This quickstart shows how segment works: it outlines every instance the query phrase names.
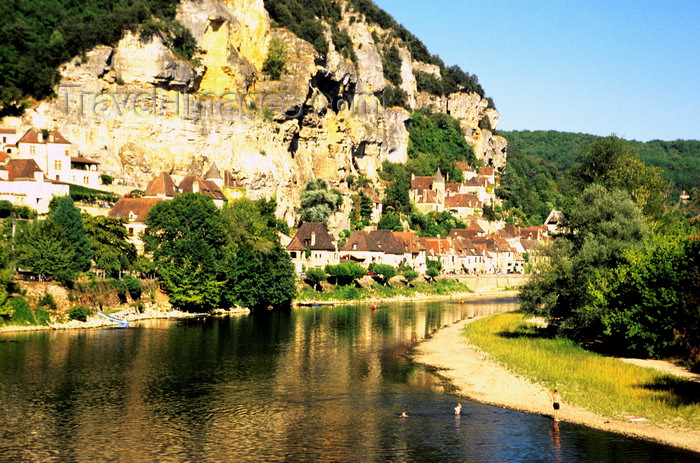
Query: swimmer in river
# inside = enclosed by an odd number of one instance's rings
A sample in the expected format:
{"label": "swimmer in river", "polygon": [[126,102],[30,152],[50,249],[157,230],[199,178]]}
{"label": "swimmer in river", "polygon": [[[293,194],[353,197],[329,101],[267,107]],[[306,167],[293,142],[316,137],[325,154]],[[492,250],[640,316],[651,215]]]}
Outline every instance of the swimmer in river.
{"label": "swimmer in river", "polygon": [[461,407],[462,409],[461,403],[458,403],[454,410],[455,415],[460,415],[461,413]]}
{"label": "swimmer in river", "polygon": [[408,416],[408,415],[405,411],[401,413],[400,417],[405,418],[409,417]]}

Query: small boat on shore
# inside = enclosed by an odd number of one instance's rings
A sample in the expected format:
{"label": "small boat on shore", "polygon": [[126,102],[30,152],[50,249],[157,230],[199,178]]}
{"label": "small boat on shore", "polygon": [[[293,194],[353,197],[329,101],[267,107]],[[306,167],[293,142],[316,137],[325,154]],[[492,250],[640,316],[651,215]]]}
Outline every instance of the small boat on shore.
{"label": "small boat on shore", "polygon": [[334,302],[299,302],[295,305],[298,307],[316,307],[327,306],[331,306],[337,304]]}
{"label": "small boat on shore", "polygon": [[115,328],[125,328],[130,326],[130,322],[125,320],[118,319],[107,315],[101,312],[98,312],[97,315],[107,319],[114,322],[121,323]]}

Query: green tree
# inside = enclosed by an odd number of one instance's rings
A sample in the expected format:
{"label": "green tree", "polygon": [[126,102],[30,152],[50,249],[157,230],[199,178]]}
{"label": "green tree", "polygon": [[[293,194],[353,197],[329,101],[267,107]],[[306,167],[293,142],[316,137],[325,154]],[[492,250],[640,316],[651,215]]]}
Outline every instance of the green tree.
{"label": "green tree", "polygon": [[430,279],[434,282],[437,276],[439,276],[440,272],[442,269],[442,262],[438,259],[432,260],[427,257],[426,262],[427,271],[426,269],[426,276],[430,277]]}
{"label": "green tree", "polygon": [[438,169],[452,181],[462,181],[462,171],[454,163],[460,161],[466,162],[473,166],[479,165],[471,146],[466,143],[460,124],[455,118],[443,113],[427,114],[413,113],[408,124],[409,138],[408,154],[409,158],[408,168],[411,173],[421,176],[433,176]]}
{"label": "green tree", "polygon": [[608,309],[603,317],[605,341],[614,351],[627,354],[655,357],[678,354],[681,348],[691,355],[698,345],[700,321],[700,245],[684,236],[657,235],[643,248],[633,249],[625,253],[623,262],[616,268],[604,289]]}
{"label": "green tree", "polygon": [[336,190],[331,190],[324,179],[310,179],[305,188],[301,193],[300,198],[300,203],[301,207],[298,211],[301,221],[312,222],[320,222],[327,225],[328,219],[338,208],[342,203],[342,195]]}
{"label": "green tree", "polygon": [[380,177],[389,183],[385,191],[385,195],[383,203],[384,210],[388,212],[390,211],[402,214],[410,214],[412,207],[409,196],[409,192],[411,183],[411,173],[406,165],[384,161],[380,173]]}
{"label": "green tree", "polygon": [[289,308],[296,293],[295,283],[296,278],[289,254],[276,242],[271,250],[266,252],[256,251],[250,243],[244,243],[237,248],[232,273],[228,283],[230,290],[228,294],[241,306],[250,308],[251,310],[269,308]]}
{"label": "green tree", "polygon": [[18,265],[22,268],[30,270],[35,274],[53,277],[58,279],[65,283],[72,281],[76,275],[76,269],[74,264],[75,256],[75,249],[71,244],[66,232],[57,224],[51,220],[37,221],[16,236],[15,254]]}
{"label": "green tree", "polygon": [[352,284],[357,279],[363,277],[366,273],[365,268],[355,262],[347,261],[334,265],[327,265],[325,268],[326,273],[335,279],[336,283],[344,286]]}
{"label": "green tree", "polygon": [[54,198],[50,204],[49,220],[58,225],[64,232],[70,247],[74,250],[73,270],[77,273],[87,271],[91,268],[93,253],[88,235],[85,229],[82,216],[80,210],[75,206],[72,198],[68,196]]}
{"label": "green tree", "polygon": [[606,311],[605,287],[613,268],[621,262],[626,252],[640,247],[650,233],[639,209],[626,192],[619,190],[609,191],[603,186],[595,184],[586,189],[570,211],[567,226],[569,230],[567,236],[556,239],[546,252],[548,260],[536,267],[535,274],[521,290],[522,309],[547,317],[555,329],[581,341],[600,340],[604,329],[603,321]]}
{"label": "green tree", "polygon": [[10,315],[9,299],[17,289],[15,284],[13,283],[12,278],[14,275],[14,266],[10,259],[10,247],[5,243],[0,243],[0,317],[6,317]]}
{"label": "green tree", "polygon": [[145,251],[153,254],[156,271],[174,306],[187,311],[206,312],[218,307],[222,295],[221,291],[226,279],[226,270],[230,257],[226,250],[229,243],[226,222],[210,196],[196,193],[177,194],[172,201],[163,201],[156,204],[151,210],[145,222],[148,227],[144,235]]}
{"label": "green tree", "polygon": [[316,291],[319,287],[320,283],[327,280],[327,276],[326,272],[322,269],[313,268],[308,270],[307,269],[305,279]]}
{"label": "green tree", "polygon": [[392,212],[388,212],[383,214],[378,224],[377,225],[377,229],[382,230],[390,230],[399,232],[403,231],[403,226],[400,217],[396,214]]}
{"label": "green tree", "polygon": [[661,178],[660,169],[648,166],[640,160],[635,149],[628,142],[614,136],[597,139],[577,155],[577,163],[569,174],[573,183],[581,192],[591,183],[599,183],[610,189],[620,189],[627,192],[646,215],[657,218],[663,213],[664,200],[670,189],[670,184]]}
{"label": "green tree", "polygon": [[230,305],[237,304],[253,310],[270,307],[277,308],[288,307],[296,293],[295,283],[296,279],[293,265],[288,254],[281,246],[276,231],[284,225],[275,217],[276,201],[263,199],[256,201],[243,198],[230,201],[221,212],[230,231],[227,252],[232,263],[228,273],[223,295],[224,301]]}
{"label": "green tree", "polygon": [[378,264],[374,263],[370,265],[369,270],[374,273],[380,276],[382,285],[386,285],[389,279],[397,274],[396,268],[390,265],[386,264]]}
{"label": "green tree", "polygon": [[103,216],[92,216],[88,214],[82,214],[85,229],[90,241],[91,248],[95,257],[95,264],[97,268],[103,269],[108,277],[119,278],[121,272],[131,269],[137,257],[136,247],[128,241],[128,233],[125,227],[126,219],[120,219]]}

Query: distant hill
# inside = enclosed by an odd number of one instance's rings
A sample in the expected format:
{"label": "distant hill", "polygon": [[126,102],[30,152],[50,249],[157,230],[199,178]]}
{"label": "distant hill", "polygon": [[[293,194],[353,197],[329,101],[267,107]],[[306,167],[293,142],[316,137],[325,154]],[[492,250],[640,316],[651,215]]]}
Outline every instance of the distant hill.
{"label": "distant hill", "polygon": [[[507,170],[502,180],[501,193],[508,205],[514,209],[513,214],[528,223],[541,223],[552,208],[562,208],[570,198],[564,176],[574,165],[577,153],[599,137],[590,134],[550,131],[499,131],[499,134],[508,140]],[[672,198],[677,198],[681,190],[689,191],[700,186],[700,140],[686,140],[666,141],[654,140],[649,142],[628,141],[637,151],[641,160],[647,164],[662,168],[664,178],[670,181],[673,187]]]}

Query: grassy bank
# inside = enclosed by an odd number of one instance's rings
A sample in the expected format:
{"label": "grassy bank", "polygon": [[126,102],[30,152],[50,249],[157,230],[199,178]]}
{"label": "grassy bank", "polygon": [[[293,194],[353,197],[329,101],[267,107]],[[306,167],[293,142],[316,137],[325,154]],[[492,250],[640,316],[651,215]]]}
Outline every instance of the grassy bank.
{"label": "grassy bank", "polygon": [[443,296],[455,293],[469,293],[473,292],[469,287],[455,280],[447,279],[440,279],[433,283],[425,282],[419,282],[412,286],[401,285],[397,287],[383,286],[377,283],[368,288],[349,286],[336,286],[332,290],[320,292],[306,286],[299,292],[298,300],[303,301],[333,301],[376,300],[400,298],[408,298],[422,296]]}
{"label": "grassy bank", "polygon": [[525,316],[519,312],[491,316],[467,325],[463,332],[470,342],[482,349],[517,373],[538,383],[549,389],[558,389],[566,402],[578,405],[612,418],[623,419],[628,416],[639,416],[658,423],[700,430],[700,384],[665,374],[649,368],[640,367],[587,351],[569,340],[544,337],[534,324],[525,322]]}

